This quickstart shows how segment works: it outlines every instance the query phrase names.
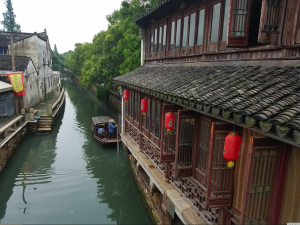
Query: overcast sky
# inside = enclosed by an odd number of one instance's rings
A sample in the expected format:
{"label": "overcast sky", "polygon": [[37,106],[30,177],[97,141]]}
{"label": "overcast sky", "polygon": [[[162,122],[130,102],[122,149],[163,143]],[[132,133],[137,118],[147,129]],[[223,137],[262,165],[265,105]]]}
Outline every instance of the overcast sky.
{"label": "overcast sky", "polygon": [[[21,32],[42,32],[46,27],[52,49],[56,43],[59,54],[70,50],[74,50],[75,43],[91,42],[94,35],[98,33],[102,30],[106,30],[108,25],[106,19],[106,15],[112,13],[114,9],[119,9],[122,0],[12,0],[15,16],[16,14],[16,22],[21,25]],[[0,0],[0,20],[3,20],[2,13],[7,10],[4,4],[5,0]],[[2,30],[2,25],[0,25]]]}

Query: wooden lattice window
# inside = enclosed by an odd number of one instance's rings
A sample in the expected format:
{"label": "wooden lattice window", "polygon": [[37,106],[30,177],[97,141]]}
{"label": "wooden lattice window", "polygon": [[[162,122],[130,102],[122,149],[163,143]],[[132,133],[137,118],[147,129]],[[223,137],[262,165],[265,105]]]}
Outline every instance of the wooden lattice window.
{"label": "wooden lattice window", "polygon": [[208,155],[210,143],[210,134],[212,122],[212,118],[203,116],[200,116],[199,123],[199,128],[197,144],[197,150],[195,158],[196,158],[196,164],[194,173],[194,177],[202,184],[205,186],[207,185],[207,168],[208,162],[207,164],[208,159]]}
{"label": "wooden lattice window", "polygon": [[225,137],[233,130],[233,125],[228,123],[222,122],[213,122],[211,126],[210,142],[208,159],[207,174],[207,199],[206,203],[207,207],[218,207],[231,206],[233,194],[233,174],[234,168],[227,168],[227,163],[224,159],[223,154]]}
{"label": "wooden lattice window", "polygon": [[280,201],[278,201],[282,196],[282,189],[284,182],[284,175],[286,170],[287,154],[288,153],[287,149],[283,147],[282,143],[276,140],[269,138],[263,138],[251,137],[250,150],[248,156],[248,161],[247,163],[245,184],[243,198],[243,204],[240,224],[277,224],[280,205]]}
{"label": "wooden lattice window", "polygon": [[196,132],[195,133],[196,126],[196,122],[197,114],[190,110],[178,110],[177,127],[176,139],[175,158],[175,177],[183,176],[187,177],[192,175],[192,168],[193,150],[196,142],[194,141]]}
{"label": "wooden lattice window", "polygon": [[264,25],[264,30],[275,31],[277,31],[279,26],[279,19],[281,4],[281,0],[267,0],[267,8],[266,19]]}
{"label": "wooden lattice window", "polygon": [[251,2],[253,1],[247,0],[231,0],[230,10],[230,14],[228,26],[229,26],[229,32],[227,42],[227,46],[244,47],[248,46],[248,37],[250,20],[251,6]]}
{"label": "wooden lattice window", "polygon": [[279,33],[284,31],[283,30],[283,18],[285,15],[285,4],[282,4],[286,1],[278,0],[263,0],[262,3],[261,12],[261,16],[259,28],[258,42],[262,44],[265,44],[278,45],[280,41],[279,38]]}
{"label": "wooden lattice window", "polygon": [[131,107],[130,112],[130,117],[133,118],[134,118],[134,93],[131,89],[130,94],[130,109]]}

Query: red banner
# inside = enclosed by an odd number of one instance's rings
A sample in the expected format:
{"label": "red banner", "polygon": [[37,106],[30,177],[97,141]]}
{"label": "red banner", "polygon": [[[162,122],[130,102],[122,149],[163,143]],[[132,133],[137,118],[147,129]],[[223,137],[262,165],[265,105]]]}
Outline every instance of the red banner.
{"label": "red banner", "polygon": [[23,77],[23,72],[16,72],[18,73],[13,73],[7,74],[8,77],[13,87],[14,94],[18,96],[25,95],[25,91]]}

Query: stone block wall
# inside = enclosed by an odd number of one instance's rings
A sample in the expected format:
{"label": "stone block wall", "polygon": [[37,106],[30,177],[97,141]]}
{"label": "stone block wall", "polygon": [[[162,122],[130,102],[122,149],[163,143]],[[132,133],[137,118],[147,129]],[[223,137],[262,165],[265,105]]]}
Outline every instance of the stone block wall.
{"label": "stone block wall", "polygon": [[5,145],[0,148],[0,174],[2,170],[3,170],[11,156],[13,155],[17,147],[23,139],[25,136],[27,132],[27,126],[24,126],[23,128],[12,137],[11,137],[9,141],[4,144]]}

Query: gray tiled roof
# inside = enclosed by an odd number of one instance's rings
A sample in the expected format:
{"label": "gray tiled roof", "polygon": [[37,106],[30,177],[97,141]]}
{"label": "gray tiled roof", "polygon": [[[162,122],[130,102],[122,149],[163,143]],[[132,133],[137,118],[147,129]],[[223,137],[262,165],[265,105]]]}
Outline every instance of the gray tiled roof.
{"label": "gray tiled roof", "polygon": [[134,19],[134,22],[137,22],[142,19],[153,13],[159,9],[167,3],[174,1],[172,0],[162,0],[160,1],[154,6],[150,9],[144,13],[138,16]]}
{"label": "gray tiled roof", "polygon": [[11,36],[13,36],[13,41],[16,42],[23,40],[32,36],[35,35],[41,39],[45,41],[47,41],[48,36],[44,33],[22,33],[8,32],[0,31],[0,47],[8,47],[8,46],[11,42]]}
{"label": "gray tiled roof", "polygon": [[[25,71],[23,70],[27,69],[28,63],[30,62],[31,58],[26,56],[15,56],[15,62],[16,70],[19,71]],[[10,55],[0,55],[0,70],[5,70],[12,71],[12,56]]]}
{"label": "gray tiled roof", "polygon": [[186,107],[214,116],[222,116],[226,119],[232,118],[237,123],[245,123],[249,128],[256,127],[260,129],[265,133],[275,129],[280,137],[293,136],[298,144],[300,144],[300,68],[290,67],[235,67],[231,66],[207,67],[188,67],[184,66],[154,67],[141,67],[124,75],[114,78],[117,83],[139,90],[143,92]]}

